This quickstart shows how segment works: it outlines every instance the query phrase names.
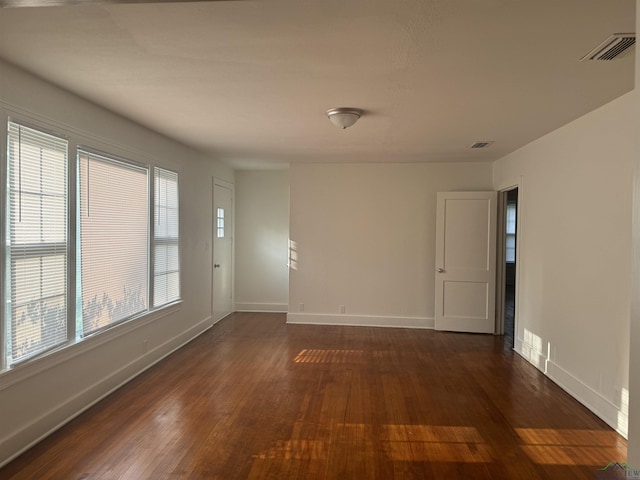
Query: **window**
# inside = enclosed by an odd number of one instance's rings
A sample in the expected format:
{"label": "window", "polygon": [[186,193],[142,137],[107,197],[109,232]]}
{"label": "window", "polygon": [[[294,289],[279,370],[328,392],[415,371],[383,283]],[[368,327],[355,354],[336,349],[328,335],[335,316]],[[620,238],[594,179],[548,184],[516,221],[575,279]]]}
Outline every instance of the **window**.
{"label": "window", "polygon": [[517,203],[507,203],[506,210],[506,237],[505,260],[508,263],[515,263],[516,243],[516,219]]}
{"label": "window", "polygon": [[223,208],[217,208],[217,238],[224,238],[225,236],[225,212]]}
{"label": "window", "polygon": [[[179,218],[178,173],[159,168],[153,170],[153,191],[150,187],[150,167],[78,146],[76,164],[68,168],[69,142],[61,136],[10,120],[7,125],[6,203],[2,202],[6,215],[6,235],[0,238],[0,246],[5,274],[1,287],[5,304],[0,311],[0,370],[32,359],[81,341],[86,337],[150,311],[149,305],[160,308],[180,299]],[[148,297],[152,285],[153,299]],[[69,214],[76,222],[68,222]]]}
{"label": "window", "polygon": [[8,125],[8,224],[7,247],[7,339],[6,350],[7,366],[32,356],[65,343],[67,337],[67,141],[63,139],[10,121]]}
{"label": "window", "polygon": [[82,334],[85,336],[130,318],[147,310],[148,282],[148,226],[149,218],[148,183],[148,169],[103,156],[80,150],[78,154],[79,204],[79,216],[77,224],[79,231],[78,283],[81,287],[81,309],[76,313],[81,320]]}
{"label": "window", "polygon": [[178,174],[164,169],[156,168],[154,172],[154,285],[153,306],[158,307],[174,301],[180,298],[179,238],[178,187]]}

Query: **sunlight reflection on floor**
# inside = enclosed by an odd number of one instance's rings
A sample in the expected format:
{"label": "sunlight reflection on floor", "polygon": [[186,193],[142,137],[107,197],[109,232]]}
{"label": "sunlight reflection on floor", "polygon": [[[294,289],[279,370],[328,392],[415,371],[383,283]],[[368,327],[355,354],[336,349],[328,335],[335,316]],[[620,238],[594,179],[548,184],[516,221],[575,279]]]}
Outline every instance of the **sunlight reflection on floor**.
{"label": "sunlight reflection on floor", "polygon": [[[253,457],[261,460],[278,459],[285,460],[290,459],[323,460],[329,456],[331,449],[350,442],[362,444],[372,455],[375,449],[382,449],[389,460],[401,462],[435,462],[488,463],[496,461],[503,454],[487,441],[477,428],[468,426],[446,426],[399,424],[387,424],[374,436],[372,426],[363,424],[336,424],[331,437],[324,439],[293,439],[279,442],[272,448]],[[517,446],[535,463],[545,465],[578,465],[601,466],[611,461],[622,461],[620,454],[625,448],[616,432],[600,430],[515,428],[516,432],[521,441]]]}

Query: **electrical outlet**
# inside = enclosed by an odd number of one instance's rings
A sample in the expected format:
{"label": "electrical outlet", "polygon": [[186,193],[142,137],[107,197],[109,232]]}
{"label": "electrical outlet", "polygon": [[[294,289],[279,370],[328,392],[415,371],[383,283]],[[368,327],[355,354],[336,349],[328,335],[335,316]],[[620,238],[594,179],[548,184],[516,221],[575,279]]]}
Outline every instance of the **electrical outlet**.
{"label": "electrical outlet", "polygon": [[340,305],[339,308],[340,313],[343,314],[345,313],[345,305]]}
{"label": "electrical outlet", "polygon": [[143,341],[142,350],[143,350],[142,353],[145,354],[147,353],[148,349],[148,341],[146,340]]}
{"label": "electrical outlet", "polygon": [[302,312],[304,311],[304,303],[299,303],[299,311]]}

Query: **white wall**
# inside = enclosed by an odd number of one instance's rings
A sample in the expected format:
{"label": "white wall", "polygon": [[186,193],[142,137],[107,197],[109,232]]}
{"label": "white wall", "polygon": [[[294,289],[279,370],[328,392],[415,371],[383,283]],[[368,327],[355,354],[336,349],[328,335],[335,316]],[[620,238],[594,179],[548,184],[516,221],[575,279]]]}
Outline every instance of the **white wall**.
{"label": "white wall", "polygon": [[238,170],[235,177],[235,259],[235,291],[236,311],[271,311],[286,312],[288,308],[288,292],[289,286],[288,273],[289,205],[289,170]]}
{"label": "white wall", "polygon": [[[629,414],[628,463],[633,466],[640,466],[640,96],[636,93],[634,105],[635,113],[633,127],[634,138],[636,139],[634,161],[633,194],[632,243],[632,292],[630,338],[630,356],[629,389],[630,393]],[[640,91],[640,49],[635,47],[635,65],[636,69],[635,82],[636,92]],[[640,28],[640,0],[636,0],[636,33]]]}
{"label": "white wall", "polygon": [[[430,328],[434,325],[436,192],[441,191],[491,189],[491,165],[478,163],[453,164],[334,164],[292,165],[290,169],[290,234],[294,258],[290,272],[290,306],[288,323],[323,323],[417,327]],[[341,304],[345,309],[345,314],[340,313]]]}
{"label": "white wall", "polygon": [[626,436],[629,353],[628,341],[631,286],[630,249],[633,159],[635,154],[633,125],[634,105],[632,92],[526,146],[494,163],[494,186],[498,189],[520,182],[519,211],[518,301],[516,308],[516,350],[622,434]]}
{"label": "white wall", "polygon": [[[97,107],[7,64],[0,62],[0,116],[5,123],[7,113],[56,130],[63,127],[69,134],[70,146],[79,140],[96,148],[139,160],[151,159],[160,165],[177,170],[180,176],[180,225],[181,229],[182,303],[114,328],[107,332],[63,350],[0,374],[0,465],[5,462],[106,394],[179,346],[211,326],[211,278],[212,176],[232,182],[235,176],[229,167]],[[143,353],[143,341],[147,341],[147,352]]]}

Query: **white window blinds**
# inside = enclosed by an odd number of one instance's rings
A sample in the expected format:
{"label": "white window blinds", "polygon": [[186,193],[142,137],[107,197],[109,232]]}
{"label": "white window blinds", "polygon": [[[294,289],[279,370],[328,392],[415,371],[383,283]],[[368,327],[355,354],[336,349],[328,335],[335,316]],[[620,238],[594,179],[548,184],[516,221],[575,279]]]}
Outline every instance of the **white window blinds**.
{"label": "white window blinds", "polygon": [[82,301],[81,315],[83,336],[103,329],[147,310],[148,274],[148,225],[149,217],[148,194],[148,169],[92,153],[78,151],[79,173],[79,243],[80,247],[79,272]]}
{"label": "white window blinds", "polygon": [[67,140],[14,123],[8,122],[8,191],[9,195],[7,260],[8,276],[7,295],[9,318],[7,322],[7,357],[9,365],[65,343],[67,338]]}
{"label": "white window blinds", "polygon": [[179,227],[178,190],[178,174],[164,169],[156,168],[154,172],[154,294],[153,304],[155,308],[180,299]]}

